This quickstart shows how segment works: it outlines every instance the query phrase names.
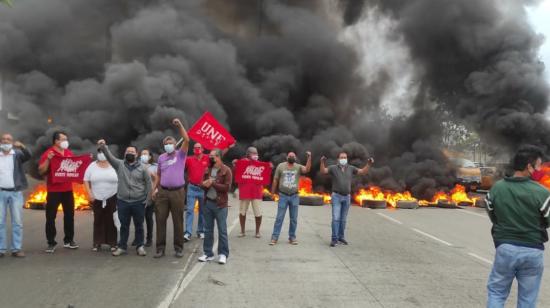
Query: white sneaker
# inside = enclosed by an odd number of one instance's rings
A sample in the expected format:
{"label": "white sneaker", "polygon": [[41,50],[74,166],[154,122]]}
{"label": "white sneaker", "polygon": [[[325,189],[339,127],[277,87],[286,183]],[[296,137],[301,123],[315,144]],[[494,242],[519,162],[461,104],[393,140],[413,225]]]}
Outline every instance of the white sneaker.
{"label": "white sneaker", "polygon": [[137,254],[140,256],[146,256],[147,254],[147,253],[143,246],[139,246],[141,247],[137,248]]}
{"label": "white sneaker", "polygon": [[185,243],[186,242],[190,241],[190,235],[186,233],[186,235],[185,233],[183,238]]}
{"label": "white sneaker", "polygon": [[225,255],[221,254],[220,256],[219,254],[219,258],[218,263],[221,264],[226,264],[227,260],[227,257]]}
{"label": "white sneaker", "polygon": [[203,233],[199,233],[199,237],[200,239],[204,239],[205,238],[205,234]]}
{"label": "white sneaker", "polygon": [[199,263],[200,262],[206,262],[214,260],[214,256],[208,257],[207,255],[203,255],[198,258]]}

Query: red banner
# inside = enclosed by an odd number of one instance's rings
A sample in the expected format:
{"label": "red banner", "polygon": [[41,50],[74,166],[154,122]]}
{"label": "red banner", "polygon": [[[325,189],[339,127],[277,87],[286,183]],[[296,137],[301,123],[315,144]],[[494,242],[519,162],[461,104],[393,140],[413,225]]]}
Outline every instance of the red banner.
{"label": "red banner", "polygon": [[264,162],[256,161],[245,159],[241,159],[236,162],[235,169],[235,182],[239,184],[246,184],[269,185],[271,181],[271,173],[272,169],[269,162]]}
{"label": "red banner", "polygon": [[206,149],[211,150],[215,148],[224,149],[235,143],[235,139],[231,135],[209,112],[205,112],[197,122],[193,125],[189,131],[189,137],[198,142]]}
{"label": "red banner", "polygon": [[82,183],[85,171],[91,162],[91,156],[88,154],[80,156],[70,157],[53,156],[50,162],[50,167],[52,179],[52,183],[58,183],[75,182]]}

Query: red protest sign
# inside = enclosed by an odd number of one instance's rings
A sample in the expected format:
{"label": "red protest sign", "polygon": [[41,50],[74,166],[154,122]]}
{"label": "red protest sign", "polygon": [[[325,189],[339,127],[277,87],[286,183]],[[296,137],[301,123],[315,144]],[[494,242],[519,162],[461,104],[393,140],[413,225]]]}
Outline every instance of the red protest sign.
{"label": "red protest sign", "polygon": [[58,183],[75,182],[82,183],[85,171],[91,162],[91,156],[88,154],[86,155],[71,157],[53,156],[50,162],[50,169],[52,181],[54,183]]}
{"label": "red protest sign", "polygon": [[231,135],[209,112],[205,112],[197,122],[193,125],[189,131],[189,137],[198,142],[206,149],[211,150],[215,148],[224,149],[235,143],[235,139]]}
{"label": "red protest sign", "polygon": [[236,162],[235,171],[235,182],[239,184],[250,184],[265,185],[269,185],[271,180],[271,174],[272,168],[268,162],[264,162],[256,161],[245,159],[241,159]]}

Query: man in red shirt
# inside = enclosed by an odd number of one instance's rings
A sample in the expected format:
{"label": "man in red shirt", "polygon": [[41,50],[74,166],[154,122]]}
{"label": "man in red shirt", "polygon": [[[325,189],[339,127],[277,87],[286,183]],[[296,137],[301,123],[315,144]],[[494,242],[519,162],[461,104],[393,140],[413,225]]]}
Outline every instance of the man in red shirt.
{"label": "man in red shirt", "polygon": [[[261,238],[260,231],[259,232],[262,220],[262,216],[260,208],[263,196],[263,186],[259,184],[245,183],[238,183],[240,206],[240,213],[239,218],[241,229],[241,233],[238,237],[244,237],[245,235],[246,214],[250,205],[252,205],[253,212],[255,217],[256,231],[255,238]],[[246,157],[242,160],[258,160],[259,158],[257,149],[254,147],[249,147],[246,153]],[[236,165],[236,161],[233,161],[234,165]]]}
{"label": "man in red shirt", "polygon": [[75,249],[79,247],[74,241],[74,205],[73,188],[71,182],[63,183],[53,183],[50,167],[50,161],[55,156],[68,157],[72,157],[73,153],[69,149],[69,144],[67,134],[61,131],[57,131],[53,133],[52,146],[43,153],[40,159],[38,168],[40,174],[47,177],[47,192],[46,215],[46,235],[48,243],[48,247],[45,253],[54,253],[57,243],[55,240],[56,234],[56,230],[55,221],[59,204],[61,203],[64,215],[64,248]]}
{"label": "man in red shirt", "polygon": [[202,146],[200,143],[195,143],[193,150],[193,156],[187,158],[186,167],[188,178],[187,203],[187,208],[186,213],[184,241],[189,241],[192,235],[195,202],[198,201],[199,206],[198,219],[197,234],[199,238],[203,239],[205,230],[204,219],[202,212],[202,208],[204,203],[205,194],[204,190],[201,186],[202,181],[209,164],[209,156],[204,154]]}

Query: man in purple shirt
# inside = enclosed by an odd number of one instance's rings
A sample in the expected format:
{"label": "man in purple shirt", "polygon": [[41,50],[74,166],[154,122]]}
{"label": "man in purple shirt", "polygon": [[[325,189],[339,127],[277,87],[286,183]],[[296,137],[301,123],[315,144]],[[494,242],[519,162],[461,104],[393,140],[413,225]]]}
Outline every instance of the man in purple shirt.
{"label": "man in purple shirt", "polygon": [[171,214],[173,223],[174,241],[175,256],[179,258],[183,257],[183,228],[184,198],[185,194],[184,187],[185,182],[184,175],[185,165],[189,143],[189,137],[183,125],[179,119],[174,119],[172,123],[179,129],[180,134],[184,140],[180,148],[176,148],[176,139],[171,136],[166,137],[163,141],[165,153],[159,157],[158,162],[157,176],[155,180],[153,197],[155,202],[155,211],[157,230],[155,258],[162,258],[165,254],[166,238],[166,225],[169,214]]}

